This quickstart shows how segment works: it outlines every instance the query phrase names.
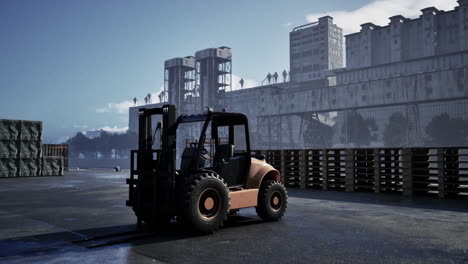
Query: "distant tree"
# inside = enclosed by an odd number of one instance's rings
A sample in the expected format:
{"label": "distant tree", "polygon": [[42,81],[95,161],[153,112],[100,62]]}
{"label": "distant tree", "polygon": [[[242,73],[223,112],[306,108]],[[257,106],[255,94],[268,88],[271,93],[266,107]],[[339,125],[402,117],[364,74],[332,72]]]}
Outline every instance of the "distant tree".
{"label": "distant tree", "polygon": [[343,133],[347,137],[343,141],[354,144],[358,147],[369,145],[373,141],[377,139],[377,133],[378,128],[375,119],[372,118],[364,119],[358,112],[354,111],[349,114],[343,127]]}
{"label": "distant tree", "polygon": [[138,140],[137,135],[138,134],[128,131],[125,133],[110,133],[102,130],[101,135],[93,139],[86,137],[83,133],[79,132],[73,137],[65,142],[69,145],[70,155],[71,158],[77,158],[80,153],[82,153],[88,157],[95,157],[97,152],[101,153],[104,157],[113,157],[114,153],[120,156],[128,156],[131,149],[136,149]]}
{"label": "distant tree", "polygon": [[92,139],[89,138],[85,136],[82,132],[78,132],[75,136],[67,140],[67,141],[64,143],[69,145],[69,155],[72,157],[77,157],[81,153],[85,154],[85,155],[96,151],[95,145],[93,144]]}
{"label": "distant tree", "polygon": [[389,117],[389,121],[383,133],[383,140],[386,147],[404,147],[407,143],[407,137],[411,130],[411,126],[409,121],[403,113],[399,112],[395,112]]}
{"label": "distant tree", "polygon": [[312,121],[308,123],[306,128],[302,136],[304,141],[304,145],[308,148],[331,148],[333,141],[333,136],[334,132],[332,127],[323,124],[318,121]]}
{"label": "distant tree", "polygon": [[104,157],[112,157],[113,141],[114,134],[110,133],[106,131],[102,131],[100,136],[95,138],[96,142],[96,147],[97,151],[101,153]]}
{"label": "distant tree", "polygon": [[431,146],[468,146],[468,121],[463,119],[455,118],[451,118],[449,114],[444,113],[433,117],[430,123],[426,126],[425,131],[429,136],[429,138],[426,143]]}

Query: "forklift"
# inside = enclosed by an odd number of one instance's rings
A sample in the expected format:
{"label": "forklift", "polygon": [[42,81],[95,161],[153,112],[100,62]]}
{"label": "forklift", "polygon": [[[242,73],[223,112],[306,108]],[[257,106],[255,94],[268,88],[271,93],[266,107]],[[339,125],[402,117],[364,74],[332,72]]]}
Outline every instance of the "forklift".
{"label": "forklift", "polygon": [[[131,150],[131,167],[130,178],[126,180],[129,187],[129,198],[126,204],[134,209],[139,229],[145,224],[151,227],[175,221],[201,233],[211,233],[221,227],[229,215],[243,208],[255,207],[259,217],[267,221],[277,221],[284,215],[287,205],[287,192],[280,180],[280,173],[265,161],[265,157],[251,153],[247,116],[241,113],[215,112],[207,107],[202,114],[176,116],[176,106],[168,104],[161,107],[139,109],[139,119],[138,150]],[[177,134],[180,124],[198,123],[201,131],[198,140],[187,145],[178,159],[177,150]],[[207,150],[204,143],[207,139],[209,133],[214,146],[214,154],[211,159],[207,158]],[[240,128],[242,132],[243,149],[237,149],[239,135],[234,135]],[[153,116],[159,116],[160,121],[153,132],[152,123]],[[227,133],[227,140],[221,140],[220,131]],[[155,141],[159,141],[158,147],[153,148]]]}

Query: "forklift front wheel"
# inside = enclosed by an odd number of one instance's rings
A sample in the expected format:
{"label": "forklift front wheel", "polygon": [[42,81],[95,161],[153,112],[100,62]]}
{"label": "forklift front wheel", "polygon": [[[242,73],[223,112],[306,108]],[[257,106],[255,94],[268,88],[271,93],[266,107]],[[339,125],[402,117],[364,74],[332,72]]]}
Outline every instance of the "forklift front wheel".
{"label": "forklift front wheel", "polygon": [[183,221],[194,229],[201,232],[208,233],[215,231],[223,224],[227,216],[229,209],[229,193],[226,183],[215,173],[202,173],[193,178],[186,189],[185,198]]}
{"label": "forklift front wheel", "polygon": [[259,191],[258,197],[258,201],[256,209],[258,215],[263,219],[269,221],[275,221],[280,220],[286,210],[288,197],[286,189],[280,182],[270,180],[263,183]]}

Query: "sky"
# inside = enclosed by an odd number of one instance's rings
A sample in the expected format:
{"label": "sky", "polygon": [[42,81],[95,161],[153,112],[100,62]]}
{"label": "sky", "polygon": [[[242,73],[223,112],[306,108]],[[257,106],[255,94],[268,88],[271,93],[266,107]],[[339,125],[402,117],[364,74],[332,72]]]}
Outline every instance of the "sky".
{"label": "sky", "polygon": [[346,34],[358,31],[364,22],[386,25],[390,16],[401,14],[408,17],[420,16],[420,9],[431,6],[450,11],[457,5],[455,0],[386,0],[320,1],[306,0],[282,1],[274,0],[238,1],[208,0],[199,1],[163,0],[82,0],[78,1],[46,0],[1,0],[0,5],[0,119],[42,120],[44,129],[44,142],[58,143],[80,131],[102,129],[113,131],[124,131],[128,125],[128,107],[132,105],[132,98],[136,96],[141,103],[146,94],[151,93],[155,99],[163,85],[163,64],[167,59],[192,55],[199,50],[212,47],[227,46],[232,48],[234,83],[241,78],[245,78],[247,87],[258,85],[269,72],[281,72],[289,67],[289,32],[296,26],[311,22],[324,15],[332,15],[339,26],[343,27]]}

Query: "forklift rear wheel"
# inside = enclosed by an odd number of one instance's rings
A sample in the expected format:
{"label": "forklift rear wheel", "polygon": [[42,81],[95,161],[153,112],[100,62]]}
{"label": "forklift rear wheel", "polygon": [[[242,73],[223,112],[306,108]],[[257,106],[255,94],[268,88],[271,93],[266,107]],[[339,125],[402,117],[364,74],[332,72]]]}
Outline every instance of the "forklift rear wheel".
{"label": "forklift rear wheel", "polygon": [[279,220],[283,216],[287,206],[287,192],[284,186],[279,182],[270,180],[263,183],[259,191],[257,205],[256,210],[258,215],[263,219],[269,221],[275,221]]}
{"label": "forklift rear wheel", "polygon": [[182,221],[197,231],[208,233],[215,231],[223,224],[227,216],[229,209],[229,193],[226,183],[215,173],[203,173],[196,176],[189,182],[185,192]]}

